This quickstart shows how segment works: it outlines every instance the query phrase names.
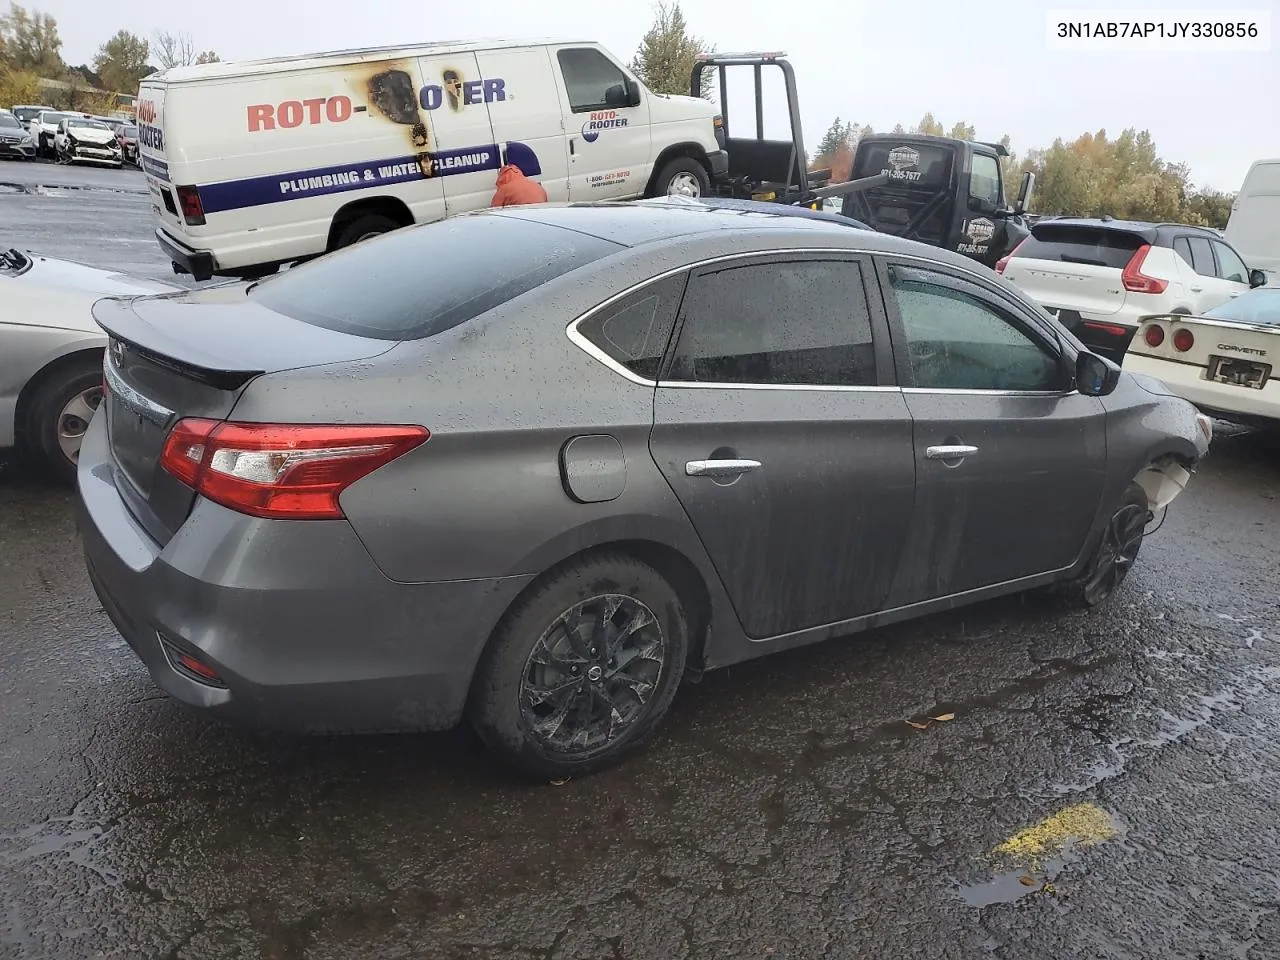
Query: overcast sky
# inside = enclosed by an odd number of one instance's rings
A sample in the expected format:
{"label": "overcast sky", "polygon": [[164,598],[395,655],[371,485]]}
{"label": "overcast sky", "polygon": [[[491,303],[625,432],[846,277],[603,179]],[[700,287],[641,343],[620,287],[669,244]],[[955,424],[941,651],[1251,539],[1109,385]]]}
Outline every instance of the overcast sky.
{"label": "overcast sky", "polygon": [[[1187,162],[1197,184],[1236,191],[1252,159],[1280,156],[1280,42],[1268,52],[1230,53],[1181,52],[1050,52],[1046,46],[1046,11],[1065,7],[1109,10],[1100,0],[841,0],[682,0],[693,33],[722,51],[784,49],[796,69],[807,148],[811,150],[835,116],[887,130],[899,122],[910,127],[928,110],[948,126],[961,119],[976,126],[978,139],[995,139],[1008,132],[1018,153],[1103,127],[1113,137],[1128,125],[1150,130],[1164,159]],[[489,37],[556,36],[597,40],[628,61],[651,21],[653,9],[645,0],[496,0],[413,4],[404,0],[317,0],[303,5],[274,0],[223,0],[185,5],[170,0],[122,0],[110,4],[81,0],[27,0],[26,6],[54,14],[64,41],[63,55],[71,64],[91,61],[99,45],[119,28],[149,36],[156,30],[189,31],[200,49],[215,49],[225,61],[359,46]],[[1221,0],[1166,0],[1158,5],[1131,0],[1124,7],[1190,11],[1221,6]],[[1280,0],[1238,0],[1230,5],[1268,11],[1280,28]],[[770,134],[786,121],[776,107],[771,110]]]}

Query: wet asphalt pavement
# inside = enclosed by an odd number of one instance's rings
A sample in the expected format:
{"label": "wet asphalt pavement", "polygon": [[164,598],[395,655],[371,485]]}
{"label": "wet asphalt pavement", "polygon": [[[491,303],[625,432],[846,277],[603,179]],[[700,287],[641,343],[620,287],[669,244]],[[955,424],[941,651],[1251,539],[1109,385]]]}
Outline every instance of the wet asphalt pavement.
{"label": "wet asphalt pavement", "polygon": [[[527,785],[502,774],[466,734],[314,740],[259,736],[219,726],[160,697],[93,597],[80,558],[69,493],[40,486],[15,462],[0,466],[0,958],[378,958],[891,958],[1280,958],[1280,546],[1280,439],[1221,426],[1211,456],[1150,541],[1122,591],[1102,611],[1065,613],[1032,598],[999,601],[733,668],[684,689],[654,746],[614,771],[560,785]],[[0,242],[45,243],[13,226],[11,197],[0,196]]]}

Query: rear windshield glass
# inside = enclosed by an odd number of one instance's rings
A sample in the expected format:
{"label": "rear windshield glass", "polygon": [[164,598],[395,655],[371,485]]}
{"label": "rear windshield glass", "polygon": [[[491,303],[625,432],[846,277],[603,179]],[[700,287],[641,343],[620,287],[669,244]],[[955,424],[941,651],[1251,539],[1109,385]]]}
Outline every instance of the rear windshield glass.
{"label": "rear windshield glass", "polygon": [[1121,231],[1087,227],[1065,226],[1050,227],[1046,225],[1037,227],[1028,239],[1015,250],[1014,258],[1055,261],[1123,269],[1144,241],[1138,236]]}
{"label": "rear windshield glass", "polygon": [[429,337],[480,315],[544,283],[623,248],[615,243],[560,228],[499,215],[472,215],[385,234],[292,269],[250,288],[248,296],[263,306],[306,323],[349,334],[385,340],[409,340]]}
{"label": "rear windshield glass", "polygon": [[941,187],[949,184],[954,152],[949,148],[922,143],[902,143],[873,141],[861,144],[857,152],[852,177],[858,179],[885,173],[889,176],[889,187],[908,186]]}
{"label": "rear windshield glass", "polygon": [[1280,327],[1280,287],[1268,287],[1255,289],[1209,310],[1204,315],[1208,317],[1260,325],[1270,325]]}

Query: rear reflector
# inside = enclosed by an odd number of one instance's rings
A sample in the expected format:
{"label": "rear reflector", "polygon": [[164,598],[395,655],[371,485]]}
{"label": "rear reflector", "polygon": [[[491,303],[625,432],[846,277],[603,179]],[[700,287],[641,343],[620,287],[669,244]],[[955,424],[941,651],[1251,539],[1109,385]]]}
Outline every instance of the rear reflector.
{"label": "rear reflector", "polygon": [[1174,348],[1180,352],[1188,352],[1194,345],[1194,336],[1190,330],[1182,327],[1173,334],[1172,341]]}
{"label": "rear reflector", "polygon": [[1163,328],[1157,324],[1151,324],[1145,329],[1144,338],[1147,345],[1154,348],[1159,346],[1164,342],[1165,336]]}
{"label": "rear reflector", "polygon": [[266,518],[295,519],[340,519],[344,516],[337,499],[347,487],[427,440],[431,433],[422,426],[378,426],[235,423],[186,418],[175,425],[165,443],[160,463],[167,472],[206,498],[241,513]]}
{"label": "rear reflector", "polygon": [[1099,331],[1115,337],[1123,337],[1129,332],[1129,328],[1116,324],[1112,324],[1094,321],[1084,321],[1083,326],[1090,329]]}
{"label": "rear reflector", "polygon": [[185,675],[190,679],[212,686],[224,687],[225,683],[213,667],[197,656],[182,649],[164,635],[157,634],[167,659],[176,672]]}
{"label": "rear reflector", "polygon": [[1168,285],[1168,281],[1142,273],[1142,267],[1151,248],[1149,244],[1144,244],[1132,256],[1122,272],[1122,281],[1126,291],[1149,294],[1159,294],[1164,292]]}

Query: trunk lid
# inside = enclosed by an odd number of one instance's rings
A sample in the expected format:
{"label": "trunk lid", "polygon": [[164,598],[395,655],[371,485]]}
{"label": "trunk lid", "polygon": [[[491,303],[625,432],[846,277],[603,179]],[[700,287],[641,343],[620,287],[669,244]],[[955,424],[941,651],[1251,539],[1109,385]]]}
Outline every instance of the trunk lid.
{"label": "trunk lid", "polygon": [[[1271,379],[1280,358],[1280,325],[1246,322],[1201,316],[1171,315],[1155,315],[1142,318],[1142,322],[1129,347],[1129,353],[1202,367],[1213,377],[1241,378],[1244,382],[1253,382],[1254,377],[1260,377],[1259,386]],[[1164,337],[1157,346],[1152,347],[1145,337],[1149,327],[1160,327]],[[1175,343],[1179,331],[1189,331],[1193,340],[1189,349],[1179,350]]]}
{"label": "trunk lid", "polygon": [[138,522],[163,545],[187,518],[195,498],[194,492],[164,470],[159,461],[169,432],[182,417],[227,419],[247,384],[258,376],[283,370],[367,359],[394,348],[395,344],[325,329],[286,317],[246,299],[244,284],[235,283],[198,291],[132,299],[106,298],[93,305],[93,317],[110,337],[104,365],[106,391],[103,406],[117,488]]}

